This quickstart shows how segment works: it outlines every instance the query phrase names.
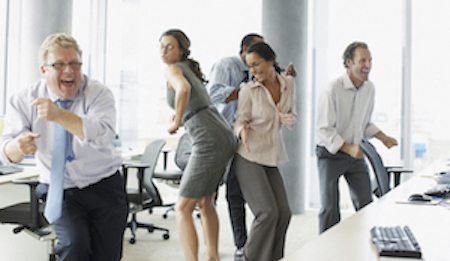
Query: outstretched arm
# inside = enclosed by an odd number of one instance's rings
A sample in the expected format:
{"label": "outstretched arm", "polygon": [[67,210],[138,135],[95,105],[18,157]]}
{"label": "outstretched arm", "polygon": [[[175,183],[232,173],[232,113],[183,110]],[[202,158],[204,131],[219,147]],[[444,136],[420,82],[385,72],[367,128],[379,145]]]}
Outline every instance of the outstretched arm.
{"label": "outstretched arm", "polygon": [[395,146],[399,144],[398,143],[396,139],[392,137],[388,136],[380,130],[380,131],[375,134],[374,137],[381,141],[387,148],[390,148]]}

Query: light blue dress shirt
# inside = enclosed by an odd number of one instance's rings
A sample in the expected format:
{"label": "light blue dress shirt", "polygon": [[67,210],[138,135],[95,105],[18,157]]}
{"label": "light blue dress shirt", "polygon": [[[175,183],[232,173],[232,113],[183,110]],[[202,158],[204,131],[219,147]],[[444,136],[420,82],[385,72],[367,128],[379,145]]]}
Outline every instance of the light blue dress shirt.
{"label": "light blue dress shirt", "polygon": [[248,77],[248,69],[247,67],[239,56],[227,57],[220,60],[214,64],[209,75],[207,87],[212,103],[225,118],[232,127],[235,121],[235,116],[237,108],[237,99],[226,104],[225,101],[235,89],[239,89],[240,85],[244,79]]}
{"label": "light blue dress shirt", "polygon": [[[84,141],[74,136],[72,145],[74,157],[72,161],[66,163],[66,170],[64,182],[64,188],[70,188],[75,187],[84,188],[114,174],[120,168],[122,161],[121,156],[113,149],[113,142],[115,135],[116,113],[114,97],[110,89],[98,82],[90,80],[84,75],[84,82],[68,110],[81,117],[84,135]],[[46,97],[55,102],[58,98],[49,91],[46,81],[42,79],[29,88],[21,90],[8,100],[3,133],[0,139],[0,159],[5,165],[10,163],[4,152],[6,143],[23,132],[30,131],[41,135],[34,141],[38,149],[35,156],[38,171],[40,175],[40,183],[50,183],[51,158],[53,145],[53,123],[46,120],[38,119],[36,107],[31,105],[32,101],[39,97]]]}

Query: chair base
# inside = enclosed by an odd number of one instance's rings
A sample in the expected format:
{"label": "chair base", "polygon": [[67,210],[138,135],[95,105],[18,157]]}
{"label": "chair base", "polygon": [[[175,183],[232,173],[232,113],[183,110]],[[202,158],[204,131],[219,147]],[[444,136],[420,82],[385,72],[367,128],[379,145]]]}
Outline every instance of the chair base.
{"label": "chair base", "polygon": [[127,227],[130,228],[131,233],[132,235],[128,242],[133,245],[136,241],[136,232],[138,228],[143,228],[147,229],[149,233],[153,233],[155,229],[156,230],[162,231],[164,232],[162,236],[163,240],[168,240],[170,237],[169,231],[168,229],[156,226],[150,223],[146,223],[138,222],[136,219],[136,215],[134,212],[132,215],[132,220],[127,223]]}
{"label": "chair base", "polygon": [[164,219],[167,219],[169,212],[174,211],[175,211],[175,204],[171,204],[171,206],[167,209],[166,210],[162,216]]}

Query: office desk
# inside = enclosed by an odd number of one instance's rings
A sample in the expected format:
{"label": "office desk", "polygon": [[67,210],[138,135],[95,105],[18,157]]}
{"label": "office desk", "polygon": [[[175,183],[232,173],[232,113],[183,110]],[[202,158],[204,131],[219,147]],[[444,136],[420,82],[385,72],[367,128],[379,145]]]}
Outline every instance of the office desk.
{"label": "office desk", "polygon": [[38,177],[38,173],[35,167],[25,167],[23,171],[17,173],[2,175],[0,175],[0,184],[4,184],[12,182],[14,180],[23,179],[27,179],[31,178]]}
{"label": "office desk", "polygon": [[370,240],[370,229],[376,225],[384,226],[409,225],[422,249],[423,261],[450,261],[450,209],[440,206],[401,204],[395,202],[406,200],[410,194],[423,192],[437,183],[429,177],[422,176],[422,174],[430,174],[449,169],[445,162],[437,162],[428,168],[407,181],[402,183],[383,197],[374,202],[330,229],[314,240],[308,243],[291,255],[287,257],[282,261],[331,261],[362,261],[385,260],[415,260],[402,258],[380,258]]}

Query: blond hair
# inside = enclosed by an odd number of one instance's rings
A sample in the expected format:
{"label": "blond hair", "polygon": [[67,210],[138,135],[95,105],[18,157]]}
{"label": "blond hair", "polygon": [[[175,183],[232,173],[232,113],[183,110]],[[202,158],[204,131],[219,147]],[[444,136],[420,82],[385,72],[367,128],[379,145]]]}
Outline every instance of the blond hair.
{"label": "blond hair", "polygon": [[40,65],[44,65],[47,61],[47,57],[49,52],[50,51],[56,47],[67,48],[74,48],[81,58],[82,52],[76,40],[71,36],[67,34],[63,33],[54,33],[56,34],[49,35],[43,42],[40,47],[38,57]]}

